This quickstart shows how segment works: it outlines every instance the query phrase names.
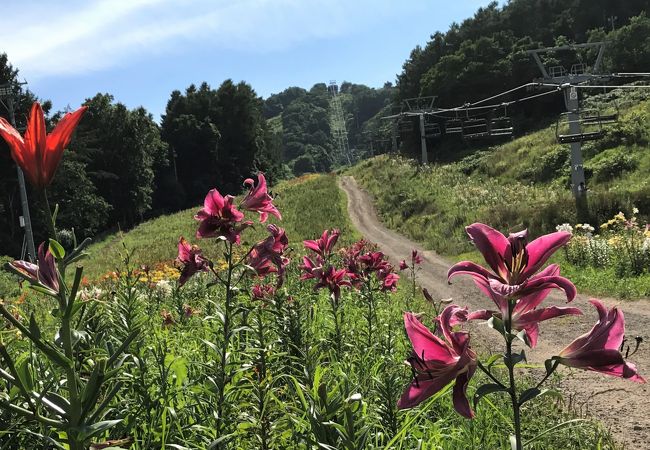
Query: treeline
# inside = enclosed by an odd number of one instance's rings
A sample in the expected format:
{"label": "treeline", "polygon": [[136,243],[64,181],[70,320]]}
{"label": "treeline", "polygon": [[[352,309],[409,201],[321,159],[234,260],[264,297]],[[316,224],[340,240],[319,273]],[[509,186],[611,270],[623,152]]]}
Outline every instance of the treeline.
{"label": "treeline", "polygon": [[[501,7],[496,1],[479,9],[472,18],[451,25],[447,32],[435,32],[426,44],[413,49],[397,78],[397,91],[396,102],[419,96],[437,96],[436,106],[448,108],[479,100],[529,82],[542,76],[527,50],[573,43],[606,41],[604,71],[619,72],[647,72],[650,58],[650,20],[646,15],[650,7],[649,0],[511,0]],[[504,112],[515,117],[519,134],[543,125],[565,109],[561,96],[551,96],[518,105]],[[596,57],[592,50],[548,53],[544,62],[548,66],[563,66],[568,70],[576,63],[594,64]],[[496,102],[507,101],[524,95],[520,92],[515,96],[499,98]],[[413,146],[417,152],[418,141]]]}
{"label": "treeline", "polygon": [[[60,205],[57,226],[70,238],[72,228],[79,239],[109,230],[128,229],[148,218],[198,205],[213,186],[227,192],[239,192],[243,180],[258,171],[263,171],[270,183],[298,174],[329,171],[343,162],[331,135],[331,95],[325,84],[318,84],[308,91],[292,87],[263,101],[248,83],[225,80],[216,90],[206,83],[171,93],[160,124],[142,107],[130,109],[109,94],[98,94],[83,103],[88,108],[63,159],[54,182],[48,189],[49,200]],[[22,215],[15,167],[6,144],[2,140],[0,147],[0,254],[16,256],[21,252],[23,233],[17,218]],[[350,113],[351,143],[354,147],[364,121],[386,103],[389,91],[371,89],[364,86],[345,83],[341,86],[341,99]],[[16,88],[15,114],[18,130],[24,129],[31,103],[37,99],[33,92]],[[36,242],[46,235],[40,195],[28,186]],[[0,85],[17,79],[18,71],[12,67],[5,54],[0,54]],[[48,128],[57,122],[62,112],[50,114]],[[51,103],[46,101],[42,104],[46,113],[51,111]],[[7,111],[0,110],[0,114],[8,118]]]}

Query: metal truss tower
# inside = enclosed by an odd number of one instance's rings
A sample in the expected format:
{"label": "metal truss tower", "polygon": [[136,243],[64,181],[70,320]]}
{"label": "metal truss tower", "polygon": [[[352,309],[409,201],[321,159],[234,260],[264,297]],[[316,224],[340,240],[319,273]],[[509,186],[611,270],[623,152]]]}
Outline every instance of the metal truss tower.
{"label": "metal truss tower", "polygon": [[329,82],[328,89],[332,97],[331,103],[331,132],[337,144],[340,157],[346,159],[348,165],[351,165],[353,160],[349,145],[345,117],[341,104],[339,96],[339,88],[337,83],[334,79]]}

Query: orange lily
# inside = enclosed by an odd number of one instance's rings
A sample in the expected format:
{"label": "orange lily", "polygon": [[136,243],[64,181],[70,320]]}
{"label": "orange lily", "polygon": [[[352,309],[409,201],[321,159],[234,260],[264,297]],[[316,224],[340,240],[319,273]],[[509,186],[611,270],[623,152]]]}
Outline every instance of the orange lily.
{"label": "orange lily", "polygon": [[63,151],[69,143],[72,135],[87,107],[83,107],[72,113],[67,113],[58,123],[52,132],[48,135],[46,131],[44,115],[40,103],[36,102],[32,106],[24,138],[20,134],[10,123],[0,116],[0,135],[9,145],[13,159],[21,168],[34,188],[41,189],[47,187],[51,182],[61,159]]}

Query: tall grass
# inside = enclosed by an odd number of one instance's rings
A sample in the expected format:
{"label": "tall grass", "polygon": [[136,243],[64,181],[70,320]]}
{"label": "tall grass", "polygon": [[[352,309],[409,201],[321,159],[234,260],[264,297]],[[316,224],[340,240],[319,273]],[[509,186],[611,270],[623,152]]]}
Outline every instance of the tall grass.
{"label": "tall grass", "polygon": [[[313,236],[316,231],[336,227],[340,228],[347,240],[353,240],[356,236],[348,219],[345,206],[345,197],[338,188],[335,175],[308,175],[280,183],[272,189],[276,196],[275,203],[282,212],[284,221],[278,222],[272,216],[268,223],[279,222],[285,228],[290,239],[296,243]],[[171,262],[177,255],[176,246],[180,235],[194,242],[197,222],[192,218],[201,206],[161,217],[143,223],[127,233],[119,233],[108,236],[89,247],[88,252],[90,256],[85,262],[85,272],[90,279],[94,279],[114,269],[126,247],[133,252],[133,262],[136,266],[145,265],[153,265],[160,262]],[[254,233],[245,233],[244,238],[251,242],[265,234],[263,226],[257,224]],[[249,214],[250,218],[254,219],[253,215]]]}

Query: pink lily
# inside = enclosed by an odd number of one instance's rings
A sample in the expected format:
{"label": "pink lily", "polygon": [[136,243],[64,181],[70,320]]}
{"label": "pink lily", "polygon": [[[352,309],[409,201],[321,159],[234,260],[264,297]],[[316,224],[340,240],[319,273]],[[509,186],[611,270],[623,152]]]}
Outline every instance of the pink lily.
{"label": "pink lily", "polygon": [[568,302],[572,300],[576,293],[575,287],[567,278],[542,272],[534,275],[555,251],[568,242],[572,235],[567,232],[557,232],[542,236],[529,243],[527,243],[527,230],[512,234],[507,238],[499,232],[484,224],[476,223],[465,228],[468,234],[494,272],[470,261],[463,261],[452,266],[448,272],[448,281],[458,274],[466,274],[471,275],[477,285],[486,295],[491,296],[490,291],[507,298],[519,298],[546,289],[559,289],[564,291]]}
{"label": "pink lily", "polygon": [[418,265],[422,263],[423,261],[422,257],[421,256],[418,252],[417,250],[413,249],[412,252],[412,264],[414,265]]}
{"label": "pink lily", "polygon": [[396,291],[397,287],[397,283],[400,277],[399,275],[391,271],[382,271],[377,271],[377,278],[381,283],[381,291],[385,292],[389,291],[392,292]]}
{"label": "pink lily", "polygon": [[364,272],[368,273],[383,270],[390,270],[390,264],[384,258],[384,254],[381,252],[375,251],[377,252],[370,252],[363,255],[358,258],[359,262],[365,266]]}
{"label": "pink lily", "polygon": [[274,296],[275,294],[275,287],[269,284],[259,285],[259,284],[253,286],[251,290],[252,298],[256,300],[264,300]]}
{"label": "pink lily", "polygon": [[[512,310],[511,321],[511,330],[518,331],[525,330],[524,342],[533,349],[536,345],[539,332],[539,322],[565,315],[581,315],[582,313],[578,308],[570,307],[560,307],[554,306],[537,309],[550,292],[550,287],[528,294],[517,300]],[[509,311],[509,302],[508,298],[500,295],[491,290],[488,283],[482,287],[486,291],[497,306],[497,310],[480,310],[470,313],[468,317],[469,320],[487,320],[493,317],[497,317],[502,320],[508,317]],[[560,270],[559,266],[553,264],[541,271],[538,276],[543,277],[559,276]]]}
{"label": "pink lily", "polygon": [[345,279],[347,272],[345,269],[336,269],[332,266],[329,266],[326,270],[321,267],[314,269],[312,273],[319,281],[314,287],[314,291],[325,287],[330,290],[330,292],[334,299],[338,301],[341,292],[340,288],[344,286],[351,287],[350,281]]}
{"label": "pink lily", "polygon": [[232,243],[239,244],[241,231],[253,223],[249,221],[238,224],[244,219],[244,214],[237,210],[233,203],[234,197],[230,195],[222,196],[217,189],[212,189],[208,193],[204,201],[204,207],[195,215],[195,219],[201,222],[196,234],[197,238],[222,237]]}
{"label": "pink lily", "polygon": [[30,262],[21,260],[17,260],[9,263],[9,265],[13,270],[32,284],[47,289],[53,295],[59,294],[59,281],[55,258],[51,253],[47,244],[43,241],[38,248],[38,264],[34,264]]}
{"label": "pink lily", "polygon": [[637,382],[645,383],[645,379],[639,375],[634,364],[626,362],[619,350],[623,342],[625,328],[623,312],[619,310],[616,306],[609,310],[599,301],[591,298],[590,302],[597,309],[599,320],[590,331],[577,338],[565,348],[553,359],[566,366],[590,370],[613,376],[620,377]]}
{"label": "pink lily", "polygon": [[401,260],[399,264],[399,270],[402,271],[408,269],[409,267],[405,260]]}
{"label": "pink lily", "polygon": [[275,225],[268,225],[267,229],[270,234],[267,238],[254,245],[247,259],[248,264],[255,269],[257,275],[263,277],[270,273],[277,272],[280,278],[283,276],[285,268],[289,263],[288,258],[284,257],[283,253],[289,242],[284,229],[280,228]]}
{"label": "pink lily", "polygon": [[408,361],[415,375],[412,382],[406,389],[398,402],[398,408],[410,408],[416,406],[455,380],[453,391],[453,404],[457,412],[467,418],[472,418],[474,414],[470,407],[466,394],[467,386],[477,367],[477,357],[475,353],[470,347],[468,332],[452,331],[453,324],[466,320],[467,310],[454,305],[449,305],[444,309],[439,318],[439,328],[442,333],[442,338],[435,335],[419,321],[418,317],[412,313],[405,313],[404,318],[406,331],[413,347],[414,354]]}
{"label": "pink lily", "polygon": [[314,271],[321,268],[321,265],[314,263],[309,257],[305,256],[303,258],[303,264],[299,266],[299,269],[304,272],[301,275],[300,280],[313,279],[317,277],[317,273]]}
{"label": "pink lily", "polygon": [[311,250],[321,257],[326,259],[331,253],[334,246],[339,238],[340,232],[338,229],[334,229],[330,230],[324,230],[320,238],[315,240],[307,240],[303,241],[304,248]]}
{"label": "pink lily", "polygon": [[181,272],[178,282],[179,286],[183,286],[195,273],[208,270],[210,266],[210,262],[202,256],[202,251],[197,245],[191,245],[182,237],[180,236],[178,246],[178,254],[176,262],[182,265]]}
{"label": "pink lily", "polygon": [[266,181],[262,172],[258,172],[258,184],[256,187],[253,179],[249,178],[244,181],[244,185],[249,188],[249,191],[241,204],[242,208],[249,211],[260,212],[260,222],[262,223],[266,222],[269,214],[273,215],[280,220],[282,219],[281,215],[277,208],[273,204],[273,198],[268,194]]}

